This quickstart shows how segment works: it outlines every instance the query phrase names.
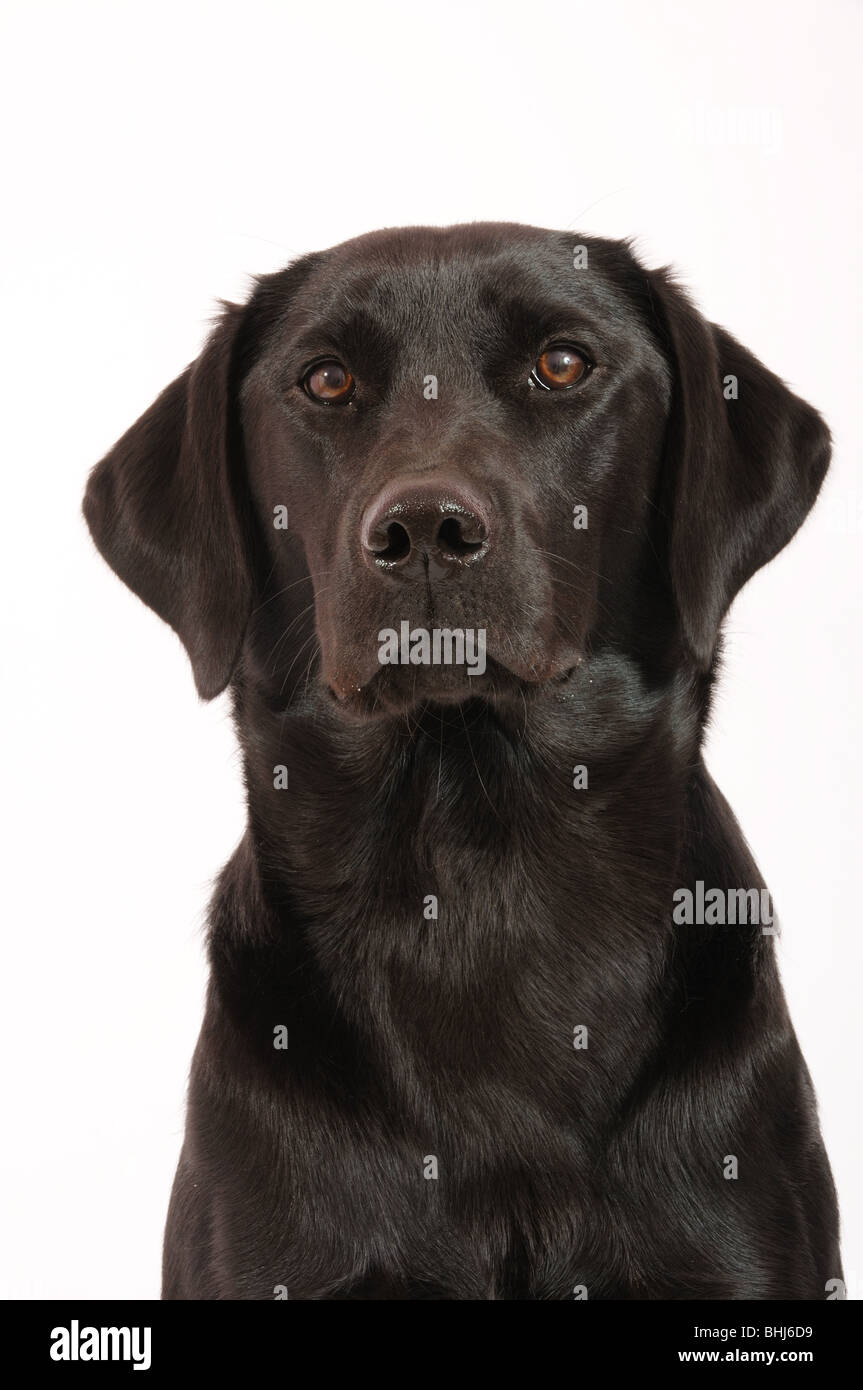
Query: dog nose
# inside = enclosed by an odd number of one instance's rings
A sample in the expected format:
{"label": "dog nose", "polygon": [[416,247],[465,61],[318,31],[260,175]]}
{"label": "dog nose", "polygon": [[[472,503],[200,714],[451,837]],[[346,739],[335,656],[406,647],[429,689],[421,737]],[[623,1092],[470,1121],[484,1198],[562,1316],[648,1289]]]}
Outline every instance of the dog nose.
{"label": "dog nose", "polygon": [[368,507],[362,521],[361,538],[364,557],[371,567],[409,578],[430,571],[440,575],[480,561],[489,550],[490,528],[487,508],[462,487],[438,483],[409,486],[388,485]]}

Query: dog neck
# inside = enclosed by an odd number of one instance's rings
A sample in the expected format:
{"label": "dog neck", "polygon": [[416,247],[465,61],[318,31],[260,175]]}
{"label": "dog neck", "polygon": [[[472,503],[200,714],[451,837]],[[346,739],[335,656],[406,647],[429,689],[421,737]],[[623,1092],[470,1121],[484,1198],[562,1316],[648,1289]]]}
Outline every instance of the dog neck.
{"label": "dog neck", "polygon": [[682,770],[697,766],[704,710],[698,707],[691,679],[650,683],[635,662],[610,652],[591,657],[564,688],[498,709],[480,702],[408,711],[401,717],[351,722],[316,685],[299,704],[279,709],[266,689],[241,679],[235,687],[235,716],[242,743],[249,805],[250,840],[269,898],[308,920],[338,920],[359,900],[370,914],[389,911],[392,903],[413,904],[421,920],[430,898],[447,899],[461,910],[495,889],[493,878],[504,860],[538,891],[550,871],[575,877],[599,873],[605,852],[627,846],[653,877],[674,871],[687,790]]}

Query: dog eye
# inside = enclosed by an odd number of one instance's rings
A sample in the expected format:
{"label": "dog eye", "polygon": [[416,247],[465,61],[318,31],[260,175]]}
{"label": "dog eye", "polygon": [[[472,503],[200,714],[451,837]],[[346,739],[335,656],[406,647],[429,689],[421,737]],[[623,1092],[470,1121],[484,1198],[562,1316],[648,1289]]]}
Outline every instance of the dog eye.
{"label": "dog eye", "polygon": [[338,360],[332,359],[319,362],[309,369],[302,380],[303,390],[313,399],[326,404],[346,404],[354,394],[355,382],[350,372]]}
{"label": "dog eye", "polygon": [[590,372],[590,364],[581,352],[571,345],[563,344],[555,344],[545,350],[538,359],[531,375],[533,381],[544,389],[550,390],[569,389]]}

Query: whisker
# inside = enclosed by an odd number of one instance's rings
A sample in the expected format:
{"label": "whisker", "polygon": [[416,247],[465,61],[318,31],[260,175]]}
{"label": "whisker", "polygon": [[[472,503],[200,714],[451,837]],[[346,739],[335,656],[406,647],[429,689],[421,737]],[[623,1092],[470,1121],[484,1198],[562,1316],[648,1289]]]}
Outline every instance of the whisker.
{"label": "whisker", "polygon": [[283,694],[288,677],[296,662],[311,642],[317,641],[317,633],[312,633],[300,647],[296,653],[285,674],[279,694]]}
{"label": "whisker", "polygon": [[[272,595],[252,610],[250,617],[253,617],[271,602],[303,583],[313,583],[312,576],[307,575],[289,584]],[[324,577],[333,571],[329,570],[322,572],[320,577]],[[267,584],[272,576],[272,569],[267,580]]]}

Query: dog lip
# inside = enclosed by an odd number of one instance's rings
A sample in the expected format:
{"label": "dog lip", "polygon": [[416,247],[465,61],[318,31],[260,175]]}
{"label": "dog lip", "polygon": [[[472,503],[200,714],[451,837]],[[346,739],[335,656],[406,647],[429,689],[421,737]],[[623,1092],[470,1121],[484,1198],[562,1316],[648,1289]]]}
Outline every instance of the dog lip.
{"label": "dog lip", "polygon": [[[531,691],[538,695],[544,690],[554,690],[566,685],[584,661],[580,654],[573,660],[570,653],[567,666],[528,675],[489,655],[487,659],[487,669],[482,678],[467,679],[455,685],[443,685],[427,679],[418,686],[416,678],[420,671],[432,672],[438,667],[377,667],[368,679],[325,677],[323,683],[331,699],[338,708],[354,713],[401,714],[428,703],[456,706],[472,699],[486,700],[491,705],[518,692]],[[387,681],[387,672],[403,669],[413,671],[414,677],[409,689],[400,690],[398,681]],[[362,709],[366,702],[371,702],[372,709]]]}

